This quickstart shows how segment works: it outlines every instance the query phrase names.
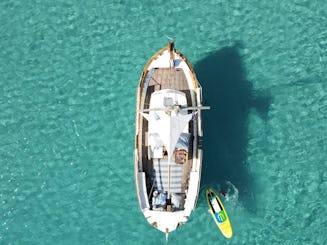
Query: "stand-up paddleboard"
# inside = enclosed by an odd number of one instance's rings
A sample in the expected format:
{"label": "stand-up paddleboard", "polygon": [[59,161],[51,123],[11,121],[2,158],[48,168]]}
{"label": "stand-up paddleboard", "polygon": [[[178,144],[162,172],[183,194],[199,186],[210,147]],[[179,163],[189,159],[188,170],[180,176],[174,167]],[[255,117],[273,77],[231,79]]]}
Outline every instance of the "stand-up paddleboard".
{"label": "stand-up paddleboard", "polygon": [[231,224],[227,213],[221,201],[216,193],[210,188],[206,190],[206,197],[209,208],[209,212],[210,212],[218,227],[222,233],[226,238],[231,238],[233,234]]}

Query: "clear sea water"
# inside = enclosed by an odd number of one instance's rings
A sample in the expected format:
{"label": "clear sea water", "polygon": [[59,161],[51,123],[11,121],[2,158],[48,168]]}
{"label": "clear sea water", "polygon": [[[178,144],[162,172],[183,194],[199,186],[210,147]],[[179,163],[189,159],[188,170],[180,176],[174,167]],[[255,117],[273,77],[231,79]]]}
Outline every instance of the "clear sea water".
{"label": "clear sea water", "polygon": [[[327,2],[322,0],[270,1],[146,1],[117,1],[29,0],[23,1],[1,0],[0,8],[0,244],[165,244],[164,234],[152,228],[139,211],[134,186],[133,150],[134,144],[136,86],[143,67],[151,55],[167,43],[166,35],[174,38],[178,49],[186,55],[194,66],[203,88],[204,103],[212,109],[203,113],[204,136],[203,141],[204,155],[201,190],[197,208],[186,225],[170,234],[170,244],[327,244],[327,18]],[[230,216],[234,232],[233,239],[227,240],[221,235],[207,210],[203,191],[209,186],[228,191],[228,198],[223,200]]]}

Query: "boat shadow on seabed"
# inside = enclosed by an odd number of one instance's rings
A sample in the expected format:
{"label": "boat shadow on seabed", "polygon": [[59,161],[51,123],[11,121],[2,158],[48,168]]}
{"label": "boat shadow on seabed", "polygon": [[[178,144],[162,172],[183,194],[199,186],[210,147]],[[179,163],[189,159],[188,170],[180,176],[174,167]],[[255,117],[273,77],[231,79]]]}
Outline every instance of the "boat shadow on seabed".
{"label": "boat shadow on seabed", "polygon": [[238,49],[239,45],[230,47],[226,47],[210,54],[206,57],[195,64],[195,70],[198,78],[203,87],[203,103],[211,107],[210,111],[203,114],[203,124],[204,136],[202,145],[204,150],[202,173],[202,186],[208,187],[217,185],[224,186],[229,181],[235,185],[239,192],[239,202],[248,210],[252,212],[256,212],[255,194],[251,186],[251,179],[248,172],[247,167],[248,123],[248,116],[250,108],[255,108],[258,113],[264,120],[267,119],[271,98],[266,92],[254,90],[251,82],[246,79],[246,75]]}

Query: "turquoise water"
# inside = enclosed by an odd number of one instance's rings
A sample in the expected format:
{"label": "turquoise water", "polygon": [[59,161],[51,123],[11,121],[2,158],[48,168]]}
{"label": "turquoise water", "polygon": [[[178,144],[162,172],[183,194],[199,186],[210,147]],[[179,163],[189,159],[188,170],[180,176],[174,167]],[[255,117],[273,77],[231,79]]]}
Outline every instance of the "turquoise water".
{"label": "turquoise water", "polygon": [[[177,48],[187,56],[194,66],[203,88],[204,100],[212,109],[203,113],[204,125],[204,155],[201,191],[198,206],[185,226],[170,234],[170,244],[327,244],[327,70],[327,1],[214,1],[186,3],[182,1],[144,1],[135,3],[131,1],[25,1],[2,0],[0,6],[0,244],[166,244],[162,233],[150,227],[139,211],[135,193],[133,166],[135,99],[136,86],[143,67],[150,56],[167,43],[166,35],[175,38]],[[204,195],[205,188],[210,186],[228,191],[229,198],[225,202],[234,230],[234,236],[229,241],[223,238],[207,211]]]}

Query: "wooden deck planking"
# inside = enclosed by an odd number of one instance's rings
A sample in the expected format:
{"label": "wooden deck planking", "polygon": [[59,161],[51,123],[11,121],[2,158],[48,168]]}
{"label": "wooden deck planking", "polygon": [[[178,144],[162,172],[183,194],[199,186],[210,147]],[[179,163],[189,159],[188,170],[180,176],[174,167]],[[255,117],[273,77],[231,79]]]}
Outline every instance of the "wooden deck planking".
{"label": "wooden deck planking", "polygon": [[187,90],[189,90],[189,88],[187,80],[183,71],[183,70],[179,69],[169,68],[161,68],[159,69],[154,69],[149,84],[149,86],[155,86],[156,84],[157,89],[155,90],[166,89]]}

